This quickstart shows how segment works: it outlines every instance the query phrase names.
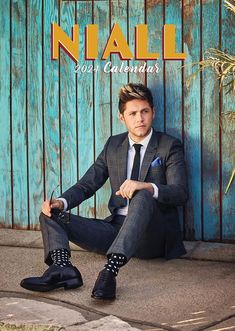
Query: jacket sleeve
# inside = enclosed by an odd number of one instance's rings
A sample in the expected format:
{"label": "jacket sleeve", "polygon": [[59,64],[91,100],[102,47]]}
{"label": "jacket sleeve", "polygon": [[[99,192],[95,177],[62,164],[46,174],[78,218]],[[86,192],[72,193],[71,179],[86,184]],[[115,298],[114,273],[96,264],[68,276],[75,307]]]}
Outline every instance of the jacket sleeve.
{"label": "jacket sleeve", "polygon": [[68,205],[67,209],[71,209],[79,205],[83,201],[91,197],[98,189],[104,185],[109,176],[107,164],[106,159],[106,155],[109,142],[110,138],[109,138],[104,147],[104,148],[94,163],[77,183],[70,188],[61,195],[62,198],[66,199]]}
{"label": "jacket sleeve", "polygon": [[184,205],[188,198],[188,192],[187,179],[186,168],[184,159],[183,148],[181,142],[177,139],[173,140],[169,150],[169,152],[166,158],[166,164],[165,162],[166,170],[165,174],[166,176],[166,185],[158,184],[158,201],[163,204],[180,205]]}

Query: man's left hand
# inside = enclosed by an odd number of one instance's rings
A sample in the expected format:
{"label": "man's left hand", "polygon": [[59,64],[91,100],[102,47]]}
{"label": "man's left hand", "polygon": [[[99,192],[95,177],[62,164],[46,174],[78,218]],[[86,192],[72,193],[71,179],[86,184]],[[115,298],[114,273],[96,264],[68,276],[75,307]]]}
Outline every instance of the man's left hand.
{"label": "man's left hand", "polygon": [[154,194],[154,190],[152,185],[149,183],[131,180],[129,179],[128,179],[124,181],[124,182],[120,187],[120,188],[116,193],[116,195],[120,195],[124,198],[131,199],[136,191],[143,190],[141,189],[146,189],[152,193],[152,195]]}

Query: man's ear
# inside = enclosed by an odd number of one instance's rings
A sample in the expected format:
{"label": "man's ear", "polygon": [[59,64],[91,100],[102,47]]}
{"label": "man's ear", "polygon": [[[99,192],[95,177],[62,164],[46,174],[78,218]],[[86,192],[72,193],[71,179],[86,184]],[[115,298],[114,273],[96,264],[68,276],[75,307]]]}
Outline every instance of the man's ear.
{"label": "man's ear", "polygon": [[119,113],[119,119],[122,123],[126,123],[125,122],[123,114]]}

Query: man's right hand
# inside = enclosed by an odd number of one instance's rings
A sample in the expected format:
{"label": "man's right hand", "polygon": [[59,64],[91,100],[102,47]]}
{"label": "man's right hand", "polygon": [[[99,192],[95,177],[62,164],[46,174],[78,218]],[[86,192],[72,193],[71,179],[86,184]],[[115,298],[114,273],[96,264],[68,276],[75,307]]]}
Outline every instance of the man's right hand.
{"label": "man's right hand", "polygon": [[43,214],[44,214],[49,217],[53,216],[51,214],[51,209],[59,209],[60,211],[64,210],[64,204],[62,200],[58,200],[54,199],[51,202],[51,204],[49,200],[47,200],[43,202],[41,210],[42,210]]}

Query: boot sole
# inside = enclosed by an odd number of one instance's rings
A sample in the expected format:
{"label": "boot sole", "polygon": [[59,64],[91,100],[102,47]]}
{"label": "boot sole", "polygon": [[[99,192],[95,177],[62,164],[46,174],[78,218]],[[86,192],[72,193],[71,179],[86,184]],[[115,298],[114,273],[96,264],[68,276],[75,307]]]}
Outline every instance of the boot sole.
{"label": "boot sole", "polygon": [[59,288],[64,287],[64,290],[74,289],[82,286],[83,284],[81,281],[75,278],[76,279],[72,279],[65,281],[59,282],[55,284],[36,285],[24,284],[25,283],[20,284],[21,286],[22,287],[28,290],[41,292],[45,292],[53,290]]}
{"label": "boot sole", "polygon": [[116,296],[97,296],[93,294],[91,294],[91,296],[93,299],[102,300],[115,300],[116,298]]}

